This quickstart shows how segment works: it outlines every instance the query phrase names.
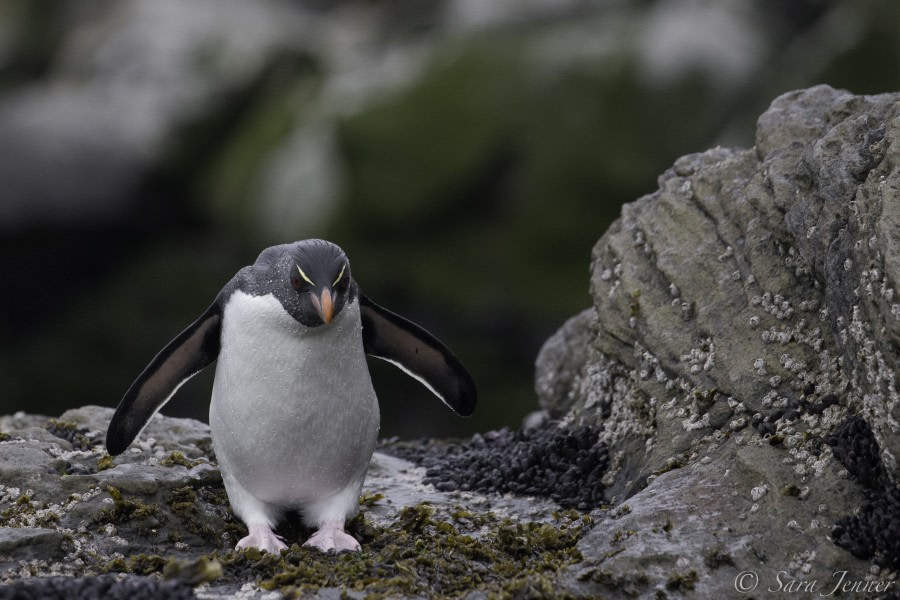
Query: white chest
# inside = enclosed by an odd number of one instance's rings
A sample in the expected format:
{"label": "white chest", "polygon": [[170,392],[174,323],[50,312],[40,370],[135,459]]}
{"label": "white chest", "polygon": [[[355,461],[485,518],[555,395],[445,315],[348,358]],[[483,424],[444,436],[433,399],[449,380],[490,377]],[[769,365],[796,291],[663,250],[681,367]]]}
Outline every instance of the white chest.
{"label": "white chest", "polygon": [[288,315],[273,295],[251,296],[237,290],[224,306],[222,336],[210,411],[210,421],[215,449],[221,466],[261,498],[288,505],[340,488],[365,473],[377,436],[379,419],[377,402],[363,352],[359,306],[356,302],[346,306],[330,325],[307,329]]}

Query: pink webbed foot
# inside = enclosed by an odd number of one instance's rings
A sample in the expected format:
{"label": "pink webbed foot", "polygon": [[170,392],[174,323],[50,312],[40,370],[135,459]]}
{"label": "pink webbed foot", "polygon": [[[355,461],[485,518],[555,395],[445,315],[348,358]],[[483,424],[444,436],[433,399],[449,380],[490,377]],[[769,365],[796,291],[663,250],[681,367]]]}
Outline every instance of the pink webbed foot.
{"label": "pink webbed foot", "polygon": [[236,545],[236,549],[257,548],[258,550],[268,552],[274,554],[279,554],[281,550],[288,548],[282,538],[278,536],[265,524],[252,524],[248,526],[249,530],[249,535],[241,539]]}
{"label": "pink webbed foot", "polygon": [[361,548],[357,540],[343,530],[343,522],[339,523],[326,523],[305,542],[304,546],[309,546],[325,553],[338,553],[344,551],[359,552]]}

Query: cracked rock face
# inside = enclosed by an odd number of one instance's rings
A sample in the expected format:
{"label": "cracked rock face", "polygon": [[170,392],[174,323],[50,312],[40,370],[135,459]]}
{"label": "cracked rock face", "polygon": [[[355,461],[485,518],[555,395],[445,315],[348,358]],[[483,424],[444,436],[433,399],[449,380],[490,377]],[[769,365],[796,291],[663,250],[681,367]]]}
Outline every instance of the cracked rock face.
{"label": "cracked rock face", "polygon": [[[900,478],[900,405],[896,379],[900,351],[900,94],[857,96],[823,86],[782,95],[759,119],[754,149],[716,149],[683,157],[659,177],[659,190],[623,207],[621,218],[597,241],[591,260],[591,308],[569,321],[545,346],[536,364],[536,387],[543,409],[571,425],[597,424],[610,455],[606,497],[615,505],[625,501],[632,510],[617,530],[610,521],[601,522],[582,543],[585,557],[596,565],[577,574],[576,580],[632,590],[732,592],[736,573],[754,568],[774,586],[778,570],[826,582],[837,568],[851,568],[862,578],[869,567],[832,543],[833,530],[856,555],[893,569],[899,563],[892,544],[882,539],[866,547],[866,532],[846,530],[853,527],[891,531],[900,527],[896,514],[889,514]],[[851,420],[862,418],[877,444],[875,467],[887,473],[873,493],[853,481],[828,444],[830,436]],[[659,501],[676,513],[665,531]],[[717,553],[724,543],[728,560],[703,560],[704,553]],[[639,556],[651,550],[657,558],[652,566]],[[864,504],[868,507],[859,519],[846,518]],[[754,558],[749,546],[766,548]]]}
{"label": "cracked rock face", "polygon": [[[567,405],[571,421],[603,422],[612,447],[640,446],[641,451],[622,458],[616,482],[619,493],[630,494],[671,458],[691,456],[716,432],[754,439],[763,435],[783,435],[788,448],[807,449],[850,415],[862,414],[876,436],[884,464],[896,484],[900,477],[900,403],[895,381],[900,335],[900,185],[900,94],[861,97],[822,86],[780,96],[759,119],[756,146],[751,149],[717,149],[683,157],[660,177],[658,191],[624,207],[620,218],[598,242],[593,250],[591,288],[594,309],[579,316],[551,340],[589,338],[587,351],[545,348],[537,364],[538,393],[544,406]],[[547,382],[562,373],[562,385]]]}

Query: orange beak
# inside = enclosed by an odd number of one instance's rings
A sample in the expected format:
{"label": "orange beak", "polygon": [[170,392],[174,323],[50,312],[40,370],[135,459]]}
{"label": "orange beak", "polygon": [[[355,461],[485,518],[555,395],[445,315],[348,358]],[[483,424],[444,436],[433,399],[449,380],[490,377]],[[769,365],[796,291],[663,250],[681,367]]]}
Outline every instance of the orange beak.
{"label": "orange beak", "polygon": [[311,294],[311,298],[313,305],[324,324],[330,324],[333,318],[333,308],[334,308],[332,295],[330,289],[326,287],[322,291],[320,295]]}

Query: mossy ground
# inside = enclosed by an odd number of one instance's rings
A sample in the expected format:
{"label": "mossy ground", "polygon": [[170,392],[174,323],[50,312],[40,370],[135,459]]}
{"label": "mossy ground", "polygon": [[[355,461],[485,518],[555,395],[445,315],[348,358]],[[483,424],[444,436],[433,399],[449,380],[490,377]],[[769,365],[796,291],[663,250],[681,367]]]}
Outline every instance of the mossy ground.
{"label": "mossy ground", "polygon": [[461,508],[452,511],[446,520],[437,517],[434,508],[426,503],[400,510],[393,523],[386,527],[373,527],[360,517],[349,527],[363,541],[363,551],[358,554],[325,555],[296,544],[277,558],[254,551],[229,553],[222,558],[226,576],[237,576],[242,579],[255,578],[262,589],[279,590],[290,598],[328,586],[362,592],[368,597],[377,598],[399,594],[409,596],[422,594],[439,598],[454,598],[478,590],[502,597],[515,595],[528,589],[558,596],[549,578],[564,566],[579,561],[581,557],[575,546],[587,522],[575,511],[557,515],[553,523],[516,523],[489,513],[475,514]]}
{"label": "mossy ground", "polygon": [[[191,561],[180,561],[153,555],[142,555],[116,559],[103,565],[103,570],[144,575],[161,572],[164,577],[190,581],[195,584],[214,581],[216,585],[255,583],[263,590],[278,590],[287,597],[297,597],[324,588],[337,588],[346,592],[363,592],[366,598],[425,595],[435,598],[457,598],[477,590],[494,597],[566,597],[551,581],[561,568],[582,560],[576,544],[591,521],[573,510],[555,514],[550,522],[516,522],[489,512],[477,513],[458,507],[441,516],[429,503],[401,509],[388,526],[373,526],[361,514],[347,527],[362,543],[362,552],[327,555],[295,543],[278,556],[251,549],[244,551],[218,551]],[[128,513],[137,516],[141,509],[120,498],[109,516],[121,519]],[[172,499],[172,507],[182,511],[197,493],[188,488],[178,490]],[[361,504],[370,505],[381,500],[374,496]],[[299,526],[295,523],[289,523],[288,528]],[[181,516],[189,518],[191,510]]]}
{"label": "mossy ground", "polygon": [[90,450],[94,443],[87,437],[88,431],[86,428],[80,427],[76,423],[55,419],[50,419],[45,426],[46,430],[55,436],[70,442],[76,450]]}

